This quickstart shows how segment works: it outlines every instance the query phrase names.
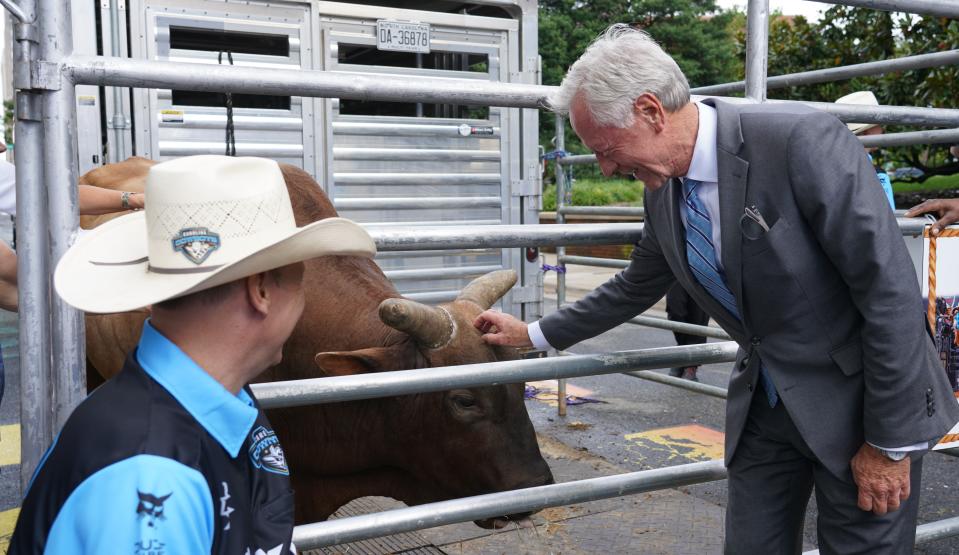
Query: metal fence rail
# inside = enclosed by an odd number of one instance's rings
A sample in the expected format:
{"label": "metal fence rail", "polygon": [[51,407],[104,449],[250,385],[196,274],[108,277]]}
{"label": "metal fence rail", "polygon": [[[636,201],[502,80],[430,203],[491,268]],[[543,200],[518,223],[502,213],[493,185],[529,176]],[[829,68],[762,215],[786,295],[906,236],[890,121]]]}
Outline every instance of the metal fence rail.
{"label": "metal fence rail", "polygon": [[298,526],[294,532],[294,541],[299,549],[311,549],[437,526],[539,510],[549,507],[566,505],[725,479],[726,471],[721,460],[713,460],[624,474],[477,496]]}
{"label": "metal fence rail", "polygon": [[[857,77],[949,65],[959,63],[959,49],[895,58],[879,61],[807,71],[769,77],[767,79],[767,90],[850,79]],[[727,83],[692,88],[691,93],[705,95],[718,95],[745,91],[745,80]]]}
{"label": "metal fence rail", "polygon": [[738,345],[732,341],[691,346],[661,348],[588,355],[576,355],[558,358],[530,359],[421,369],[254,384],[252,388],[262,407],[268,409],[344,401],[349,401],[511,383],[609,374],[640,370],[735,361]]}
{"label": "metal fence rail", "polygon": [[[173,88],[185,90],[244,93],[266,95],[286,95],[400,102],[424,102],[529,108],[541,108],[557,87],[458,79],[418,78],[414,80],[386,75],[373,76],[341,72],[247,67],[104,57],[76,56],[64,60],[57,75],[63,83],[144,88]],[[768,100],[767,102],[804,104],[832,113],[846,122],[891,123],[959,127],[959,110],[905,106],[863,106],[781,100]],[[752,102],[752,100],[732,97],[720,97],[729,102]]]}

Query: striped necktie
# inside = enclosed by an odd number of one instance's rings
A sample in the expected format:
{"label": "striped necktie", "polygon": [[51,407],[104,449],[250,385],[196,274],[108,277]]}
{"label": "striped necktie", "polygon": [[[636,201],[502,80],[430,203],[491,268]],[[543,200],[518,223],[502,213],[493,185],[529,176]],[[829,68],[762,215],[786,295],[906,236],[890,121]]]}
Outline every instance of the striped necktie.
{"label": "striped necktie", "polygon": [[[715,249],[712,239],[712,223],[704,204],[699,198],[696,191],[701,182],[691,179],[684,179],[683,186],[684,208],[686,216],[686,243],[687,259],[691,272],[703,288],[714,298],[732,315],[738,320],[742,320],[735,298],[728,286],[724,274],[719,268]],[[765,367],[760,365],[760,381],[767,397],[770,407],[774,407],[778,401],[778,395],[771,379]]]}

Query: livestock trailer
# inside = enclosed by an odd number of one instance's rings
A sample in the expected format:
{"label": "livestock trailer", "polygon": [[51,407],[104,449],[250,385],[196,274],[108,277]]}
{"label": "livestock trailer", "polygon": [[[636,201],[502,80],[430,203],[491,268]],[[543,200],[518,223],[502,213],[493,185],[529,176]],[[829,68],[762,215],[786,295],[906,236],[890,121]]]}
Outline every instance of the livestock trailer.
{"label": "livestock trailer", "polygon": [[[77,93],[79,172],[135,155],[160,160],[195,154],[224,154],[231,132],[237,155],[264,156],[301,167],[314,176],[342,215],[369,226],[428,226],[538,223],[541,195],[537,111],[532,109],[463,106],[447,104],[391,103],[288,96],[231,95],[180,90],[78,86]],[[72,2],[75,52],[151,60],[339,72],[361,75],[389,75],[538,84],[537,0],[480,0],[466,3],[445,0],[332,2],[309,0],[86,0]],[[503,300],[502,309],[526,320],[542,316],[542,282],[536,249],[468,249],[464,250],[382,253],[376,260],[405,297],[432,303],[448,300],[471,279],[494,269],[513,268],[521,281]]]}

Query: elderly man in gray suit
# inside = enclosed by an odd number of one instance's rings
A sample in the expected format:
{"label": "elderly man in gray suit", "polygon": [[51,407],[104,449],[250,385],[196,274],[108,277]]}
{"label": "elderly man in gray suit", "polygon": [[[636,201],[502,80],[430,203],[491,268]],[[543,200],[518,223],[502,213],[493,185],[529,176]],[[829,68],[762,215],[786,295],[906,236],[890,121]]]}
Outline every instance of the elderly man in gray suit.
{"label": "elderly man in gray suit", "polygon": [[604,174],[632,174],[645,183],[646,235],[635,247],[629,267],[578,302],[529,325],[501,313],[486,311],[475,322],[489,344],[564,348],[606,331],[649,308],[677,280],[741,347],[730,379],[727,406],[725,462],[729,473],[725,552],[750,555],[800,552],[805,507],[814,484],[817,494],[819,546],[823,553],[904,553],[914,544],[922,454],[959,419],[959,411],[927,329],[917,279],[898,228],[860,143],[836,117],[797,105],[690,102],[687,80],[673,60],[645,33],[616,24],[592,44],[570,69],[551,104],[556,111],[569,114],[575,132],[594,153]]}

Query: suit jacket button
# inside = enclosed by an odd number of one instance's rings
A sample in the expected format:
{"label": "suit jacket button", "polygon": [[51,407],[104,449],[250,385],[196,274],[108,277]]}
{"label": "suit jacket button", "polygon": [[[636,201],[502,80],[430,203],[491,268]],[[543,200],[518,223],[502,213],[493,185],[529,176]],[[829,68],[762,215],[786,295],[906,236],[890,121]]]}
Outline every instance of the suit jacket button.
{"label": "suit jacket button", "polygon": [[743,369],[747,367],[749,363],[749,357],[746,357],[741,360],[740,364],[740,368]]}
{"label": "suit jacket button", "polygon": [[747,391],[752,392],[753,390],[753,385],[750,383],[749,382],[746,386]]}
{"label": "suit jacket button", "polygon": [[751,339],[751,344],[754,346],[759,346],[761,343],[761,338],[758,336],[753,336]]}
{"label": "suit jacket button", "polygon": [[927,416],[931,417],[934,415],[935,411],[935,409],[931,407],[927,409]]}

